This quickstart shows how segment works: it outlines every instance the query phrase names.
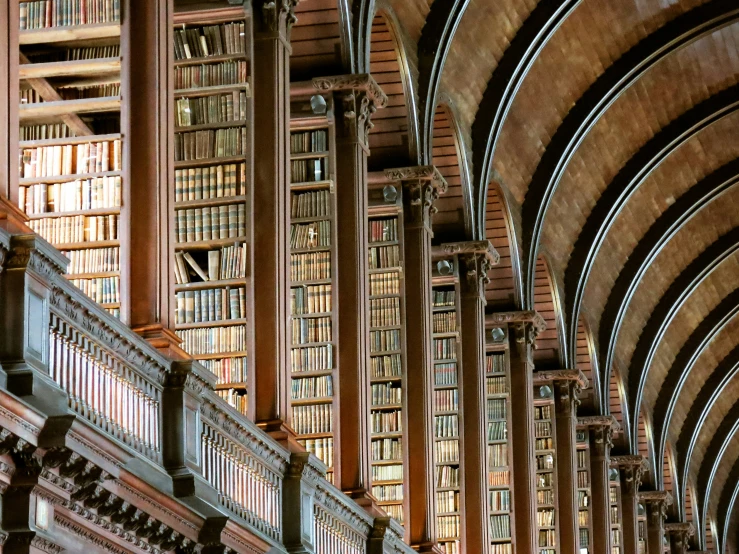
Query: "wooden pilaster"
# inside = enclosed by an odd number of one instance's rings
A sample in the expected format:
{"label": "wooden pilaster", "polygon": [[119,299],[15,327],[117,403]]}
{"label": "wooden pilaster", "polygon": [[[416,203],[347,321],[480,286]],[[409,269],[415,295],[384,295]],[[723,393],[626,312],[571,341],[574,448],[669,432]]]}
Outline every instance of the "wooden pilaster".
{"label": "wooden pilaster", "polygon": [[485,286],[489,280],[488,271],[499,262],[499,255],[488,240],[468,242],[444,244],[442,248],[448,253],[457,255],[459,262],[461,298],[461,316],[460,327],[463,331],[461,335],[462,358],[461,375],[461,404],[464,417],[464,432],[461,457],[464,487],[464,536],[462,540],[462,552],[485,552],[490,544],[486,456],[487,446],[485,367]]}
{"label": "wooden pilaster", "polygon": [[536,515],[536,472],[534,436],[533,363],[533,351],[537,335],[546,328],[546,323],[540,315],[534,311],[495,313],[487,320],[497,326],[507,326],[510,352],[511,425],[509,446],[513,453],[513,486],[516,553],[521,554],[533,554],[538,552],[538,531]]}
{"label": "wooden pilaster", "polygon": [[290,427],[290,389],[289,340],[287,322],[289,318],[289,172],[289,84],[290,30],[296,19],[293,12],[298,0],[283,0],[279,1],[257,0],[254,5],[254,127],[259,130],[254,149],[254,242],[252,252],[259,253],[254,265],[254,277],[259,284],[254,291],[254,312],[259,316],[259,325],[254,325],[254,394],[249,397],[253,399],[255,422],[282,443],[294,445],[294,433]]}
{"label": "wooden pilaster", "polygon": [[645,457],[638,455],[625,455],[611,457],[612,466],[618,468],[620,473],[622,513],[623,552],[638,552],[638,517],[637,513],[638,495],[638,490],[641,484],[642,474],[645,468]]}
{"label": "wooden pilaster", "polygon": [[543,371],[534,373],[534,384],[551,383],[554,389],[555,425],[557,452],[557,489],[559,516],[560,554],[578,554],[579,531],[578,516],[577,465],[576,431],[577,423],[576,409],[579,403],[579,392],[588,386],[588,380],[580,370],[560,370],[558,371]]}
{"label": "wooden pilaster", "polygon": [[434,509],[434,473],[433,381],[431,290],[431,217],[435,210],[433,204],[440,194],[446,191],[447,183],[434,166],[421,166],[386,170],[386,176],[402,184],[405,222],[404,231],[404,250],[406,290],[407,414],[407,435],[409,470],[406,476],[409,512],[406,519],[407,536],[411,545],[420,552],[438,552],[436,541],[436,521]]}
{"label": "wooden pilaster", "polygon": [[647,554],[662,554],[663,550],[664,524],[667,514],[667,509],[672,502],[672,498],[670,494],[665,491],[644,491],[639,493],[639,501],[645,506],[647,516],[646,541]]}
{"label": "wooden pilaster", "polygon": [[591,500],[592,534],[593,552],[611,552],[611,530],[609,489],[610,451],[613,445],[612,436],[619,426],[617,421],[614,417],[610,416],[598,416],[582,417],[578,419],[578,426],[589,427],[590,445]]}

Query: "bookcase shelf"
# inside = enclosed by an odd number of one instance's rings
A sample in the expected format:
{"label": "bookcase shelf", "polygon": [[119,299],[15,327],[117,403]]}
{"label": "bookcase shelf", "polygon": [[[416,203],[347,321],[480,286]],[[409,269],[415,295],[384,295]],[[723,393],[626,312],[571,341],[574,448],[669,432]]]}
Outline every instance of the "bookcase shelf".
{"label": "bookcase shelf", "polygon": [[538,544],[538,554],[554,554],[559,552],[557,493],[557,461],[554,406],[551,393],[547,396],[544,391],[547,389],[543,386],[535,386],[535,403],[534,407],[536,472]]}
{"label": "bookcase shelf", "polygon": [[28,30],[21,30],[19,33],[19,44],[22,46],[61,43],[70,43],[82,41],[90,42],[99,41],[103,41],[110,42],[111,40],[120,38],[121,31],[119,23],[103,23],[99,24],[91,24],[71,26],[65,26]]}
{"label": "bookcase shelf", "polygon": [[113,97],[89,98],[70,100],[63,100],[34,103],[24,103],[20,105],[19,114],[19,119],[22,124],[38,123],[57,119],[64,115],[75,114],[120,112],[121,102],[121,96],[115,96]]}
{"label": "bookcase shelf", "polygon": [[[19,181],[20,186],[30,186],[36,184],[73,182],[73,181],[90,179],[102,177],[112,177],[121,175],[121,171],[104,171],[104,172],[72,174],[55,176],[25,178],[21,178]],[[70,215],[70,212],[65,212],[59,215]],[[109,211],[116,208],[105,208]]]}
{"label": "bookcase shelf", "polygon": [[620,481],[618,478],[615,480],[609,480],[609,500],[611,515],[611,554],[622,554],[622,539],[623,539],[621,527],[622,514],[621,509],[621,494]]}
{"label": "bookcase shelf", "polygon": [[19,78],[22,80],[31,79],[69,77],[96,76],[107,74],[119,74],[121,66],[121,58],[118,57],[63,61],[29,64],[23,64],[19,66]]}
{"label": "bookcase shelf", "polygon": [[[248,396],[253,384],[253,367],[249,354],[253,339],[248,332],[252,311],[253,289],[251,247],[251,199],[252,181],[251,154],[253,146],[252,107],[250,93],[250,61],[252,56],[251,21],[246,7],[234,7],[225,18],[216,4],[211,8],[204,4],[204,8],[176,14],[174,32],[175,61],[173,67],[175,90],[174,126],[176,147],[175,180],[171,185],[175,188],[176,242],[174,246],[176,266],[174,290],[178,301],[177,333],[184,339],[205,341],[211,351],[190,352],[218,377],[217,390],[220,396],[241,413],[250,415]],[[247,62],[227,74],[234,81],[227,85],[196,87],[192,85],[205,78],[212,66],[231,63]],[[188,298],[199,298],[203,319],[215,319],[206,312],[209,307],[217,321],[186,321]],[[197,159],[183,159],[188,152],[197,153]],[[237,155],[216,155],[237,151]],[[216,339],[222,343],[215,347]]]}

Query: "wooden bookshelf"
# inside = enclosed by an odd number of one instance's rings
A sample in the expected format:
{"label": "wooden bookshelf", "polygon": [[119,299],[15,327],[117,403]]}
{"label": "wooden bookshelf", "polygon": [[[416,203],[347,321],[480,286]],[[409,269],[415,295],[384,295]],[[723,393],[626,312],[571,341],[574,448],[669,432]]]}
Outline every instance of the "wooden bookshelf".
{"label": "wooden bookshelf", "polygon": [[433,402],[435,438],[434,447],[437,531],[439,546],[445,554],[461,554],[461,521],[464,516],[464,508],[461,495],[463,476],[460,460],[462,449],[462,428],[460,404],[460,364],[461,360],[460,327],[461,318],[460,305],[459,271],[456,257],[434,258],[432,265],[433,346],[434,350],[434,397]]}
{"label": "wooden bookshelf", "polygon": [[511,427],[510,366],[509,352],[506,347],[507,341],[497,342],[493,339],[491,329],[486,329],[486,365],[484,375],[486,392],[488,493],[488,503],[490,515],[489,532],[491,543],[489,553],[494,554],[509,554],[513,553],[512,536],[513,508],[512,501],[513,466],[509,431]]}
{"label": "wooden bookshelf", "polygon": [[[251,15],[242,5],[224,9],[214,4],[210,9],[175,12],[173,81],[175,86],[174,117],[175,283],[177,306],[176,328],[185,349],[218,377],[217,394],[242,413],[249,416],[248,392],[253,378],[250,356],[252,341],[249,330],[253,307],[251,198],[252,194],[252,101],[250,95]],[[226,64],[237,58],[241,65]]]}
{"label": "wooden bookshelf", "polygon": [[558,501],[556,459],[555,409],[553,401],[553,388],[549,385],[536,385],[534,390],[535,455],[536,461],[537,519],[538,533],[538,554],[559,554],[558,520],[557,505]]}
{"label": "wooden bookshelf", "polygon": [[[369,189],[369,253],[370,333],[371,431],[372,493],[378,500],[378,506],[403,525],[408,503],[406,487],[408,466],[407,453],[407,414],[405,408],[407,403],[405,344],[405,320],[403,258],[403,218],[401,190],[392,186],[382,189]],[[391,194],[383,194],[384,190]]]}
{"label": "wooden bookshelf", "polygon": [[611,469],[609,476],[609,499],[610,509],[611,531],[611,554],[622,554],[623,537],[622,532],[621,493],[619,471]]}
{"label": "wooden bookshelf", "polygon": [[120,93],[121,71],[120,44],[121,29],[119,0],[107,0],[107,11],[92,12],[91,6],[82,18],[81,12],[40,12],[41,2],[23,3],[20,10],[19,59],[20,180],[16,196],[19,207],[30,216],[29,226],[59,249],[71,262],[66,277],[74,284],[113,315],[120,317],[122,300],[121,285],[121,266],[127,263],[125,251],[121,246],[119,235],[129,216],[122,167],[126,145],[120,131]]}
{"label": "wooden bookshelf", "polygon": [[577,462],[577,480],[578,502],[579,546],[579,554],[588,554],[592,552],[592,518],[590,464],[590,445],[589,430],[586,428],[581,428],[576,430]]}
{"label": "wooden bookshelf", "polygon": [[[327,480],[334,481],[339,427],[337,398],[339,369],[337,352],[338,336],[336,292],[337,272],[336,237],[336,199],[333,186],[335,137],[332,97],[328,96],[326,114],[320,118],[292,117],[290,128],[290,169],[291,185],[290,194],[291,318],[292,340],[291,352],[293,425],[299,442],[327,466]],[[301,113],[297,106],[292,113]]]}
{"label": "wooden bookshelf", "polygon": [[646,510],[643,504],[640,503],[638,507],[637,516],[637,523],[638,529],[637,542],[638,554],[646,554],[647,521]]}

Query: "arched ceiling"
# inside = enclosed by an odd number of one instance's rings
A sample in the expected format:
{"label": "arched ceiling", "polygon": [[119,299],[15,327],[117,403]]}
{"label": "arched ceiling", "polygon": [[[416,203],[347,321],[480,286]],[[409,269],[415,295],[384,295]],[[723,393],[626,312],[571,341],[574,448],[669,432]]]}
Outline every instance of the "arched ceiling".
{"label": "arched ceiling", "polygon": [[372,72],[391,98],[389,109],[375,113],[370,166],[373,171],[401,163],[434,163],[451,182],[434,227],[436,240],[489,238],[502,256],[486,289],[489,311],[536,308],[549,322],[536,353],[536,367],[581,367],[600,385],[581,409],[614,414],[624,427],[614,447],[620,453],[652,452],[654,460],[649,486],[672,488],[677,502],[670,519],[690,518],[700,528],[690,547],[719,550],[726,542],[727,523],[739,518],[739,492],[734,490],[739,467],[739,307],[739,4],[729,0],[301,0],[293,33],[293,77],[341,72]]}

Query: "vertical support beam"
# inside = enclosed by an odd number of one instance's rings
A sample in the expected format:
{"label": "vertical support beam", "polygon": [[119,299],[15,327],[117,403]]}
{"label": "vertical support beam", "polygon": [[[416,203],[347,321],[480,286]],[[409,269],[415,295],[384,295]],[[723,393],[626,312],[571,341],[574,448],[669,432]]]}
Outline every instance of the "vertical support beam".
{"label": "vertical support beam", "polygon": [[4,198],[17,206],[18,155],[17,151],[18,147],[19,126],[18,115],[19,105],[18,56],[19,51],[18,38],[20,17],[19,12],[20,3],[10,0],[0,0],[0,80],[4,84],[0,89],[0,198]]}
{"label": "vertical support beam", "polygon": [[[670,494],[665,491],[644,491],[639,493],[639,501],[645,505],[647,516],[646,541],[647,554],[663,554],[664,521],[667,515],[667,508],[672,504],[672,498]],[[687,550],[687,542],[685,546]]]}
{"label": "vertical support beam", "polygon": [[645,468],[645,457],[638,455],[612,456],[612,464],[619,469],[621,485],[622,515],[623,549],[625,553],[638,552],[638,516],[637,512],[638,496],[638,490],[641,484],[642,475]]}
{"label": "vertical support beam", "polygon": [[313,510],[317,484],[319,480],[325,478],[325,469],[315,457],[306,452],[295,452],[291,454],[290,463],[287,469],[283,483],[282,501],[283,541],[284,545],[290,553],[299,554],[313,554],[315,550],[314,514]]}
{"label": "vertical support beam", "polygon": [[602,552],[606,553],[611,552],[611,532],[609,486],[609,471],[611,466],[610,453],[613,444],[612,440],[613,434],[619,427],[617,420],[612,416],[593,416],[578,418],[578,425],[589,428],[590,442],[591,499],[591,507],[593,551],[598,553]]}
{"label": "vertical support beam", "polygon": [[509,446],[512,450],[514,471],[513,484],[516,553],[521,554],[534,554],[538,552],[538,538],[536,494],[536,479],[534,410],[533,393],[533,352],[537,335],[546,328],[546,323],[540,315],[534,311],[495,313],[490,317],[495,326],[507,325],[510,352],[511,411],[512,421]]}
{"label": "vertical support beam", "polygon": [[694,526],[690,523],[678,522],[680,523],[669,523],[665,524],[664,529],[669,537],[671,554],[687,554],[689,546],[689,539],[693,536],[695,531]]}
{"label": "vertical support beam", "polygon": [[409,471],[406,477],[409,511],[406,522],[410,544],[420,552],[438,552],[436,541],[436,521],[434,507],[434,473],[433,380],[432,330],[431,295],[431,217],[435,210],[433,204],[440,194],[447,191],[447,183],[434,166],[420,166],[387,170],[386,174],[390,179],[401,182],[403,189],[404,223],[404,249],[406,292],[406,340],[407,374],[406,406]]}
{"label": "vertical support beam", "polygon": [[123,149],[124,185],[123,199],[124,215],[121,219],[121,256],[123,261],[121,275],[121,319],[164,353],[176,357],[186,356],[178,347],[180,341],[174,332],[173,252],[171,246],[174,240],[173,137],[173,87],[171,77],[173,54],[173,0],[163,0],[134,7],[132,1],[126,2],[121,32],[122,68],[122,95],[126,100],[121,107],[121,131],[126,140]]}
{"label": "vertical support beam", "polygon": [[576,436],[577,418],[576,414],[580,391],[588,386],[588,380],[580,370],[560,370],[558,371],[543,371],[534,373],[534,384],[545,384],[551,382],[554,390],[555,428],[557,452],[557,486],[559,517],[560,554],[579,554],[578,494],[577,485],[577,459]]}
{"label": "vertical support beam", "polygon": [[341,332],[341,347],[337,350],[340,373],[339,391],[341,440],[337,444],[339,456],[337,461],[336,482],[341,489],[373,514],[379,515],[375,499],[371,496],[370,432],[368,415],[370,408],[369,337],[368,225],[367,158],[369,154],[368,137],[373,112],[387,104],[387,97],[369,74],[362,74],[313,79],[315,93],[333,92],[336,100],[337,227],[341,230],[337,237],[338,289],[338,327]]}
{"label": "vertical support beam", "polygon": [[254,311],[258,319],[252,327],[254,334],[255,389],[253,396],[255,422],[284,445],[296,447],[294,431],[290,427],[290,391],[288,322],[289,318],[289,151],[289,84],[290,30],[296,19],[294,12],[298,0],[256,0],[254,4],[254,126],[260,132],[254,148],[254,242],[252,252],[258,252],[258,263],[254,267],[254,277],[260,284],[254,291]]}
{"label": "vertical support beam", "polygon": [[462,355],[461,380],[461,411],[464,417],[464,432],[461,457],[463,471],[465,518],[464,525],[465,535],[462,539],[461,552],[486,552],[490,543],[486,456],[487,446],[485,359],[485,285],[489,282],[488,271],[499,262],[499,255],[490,242],[484,241],[444,244],[443,249],[450,254],[457,254],[459,262],[461,298],[460,322]]}

